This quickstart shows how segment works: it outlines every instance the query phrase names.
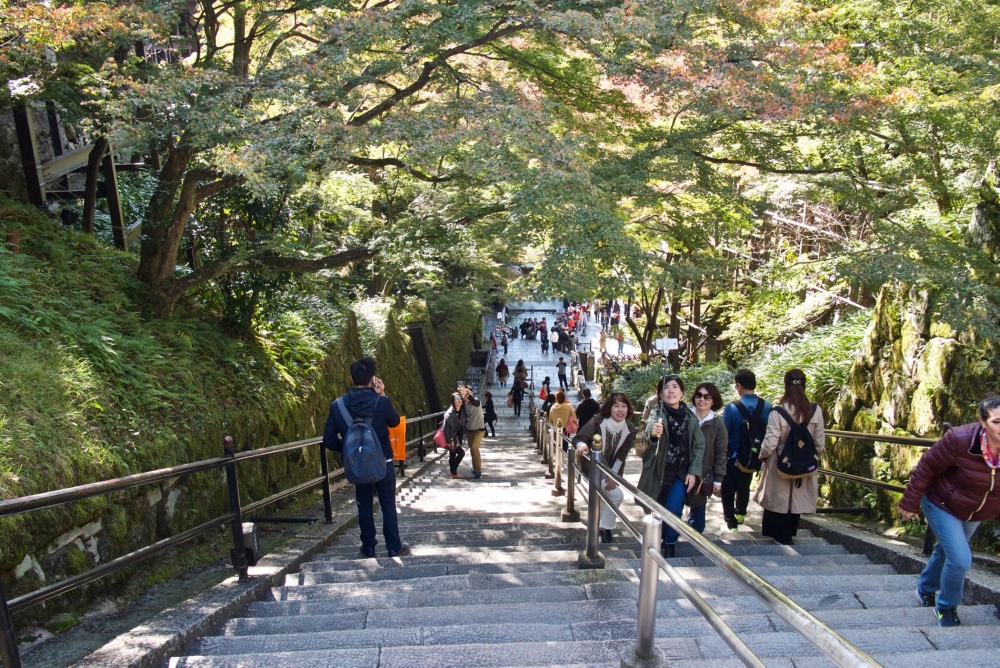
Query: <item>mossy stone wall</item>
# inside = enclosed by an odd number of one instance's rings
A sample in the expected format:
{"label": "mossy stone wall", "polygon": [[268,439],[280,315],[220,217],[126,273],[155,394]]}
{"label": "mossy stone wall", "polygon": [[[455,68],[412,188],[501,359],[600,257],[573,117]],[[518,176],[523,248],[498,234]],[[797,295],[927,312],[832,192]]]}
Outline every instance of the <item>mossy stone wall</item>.
{"label": "mossy stone wall", "polygon": [[[16,548],[8,545],[0,576],[10,599],[72,575],[228,512],[228,498],[224,471],[217,470],[170,479],[166,482],[89,500],[58,510],[42,510],[16,517],[14,533],[18,539]],[[238,452],[322,435],[331,400],[351,387],[349,365],[363,353],[354,316],[350,314],[341,340],[320,363],[322,371],[306,396],[289,396],[285,404],[265,415],[233,408],[224,424],[207,424],[196,449],[198,459],[223,455],[223,437],[232,435]],[[386,334],[378,344],[376,354],[379,375],[386,381],[387,393],[402,414],[415,415],[418,410],[426,410],[427,402],[409,339],[391,316]],[[320,474],[318,445],[305,449],[239,464],[240,495],[244,504],[270,495]],[[466,371],[473,332],[466,326],[450,326],[432,340],[445,341],[445,345],[431,344],[437,370],[448,379],[460,368]],[[48,617],[60,610],[69,609],[104,592],[130,574],[126,570],[21,614],[17,620]],[[463,348],[456,343],[465,340],[470,343]],[[338,465],[334,455],[330,466]],[[435,337],[432,327],[427,335]]]}
{"label": "mossy stone wall", "polygon": [[[933,316],[935,295],[927,289],[905,286],[886,287],[879,293],[872,320],[849,376],[848,386],[842,389],[833,407],[831,428],[868,433],[938,438],[947,422],[957,425],[975,421],[977,403],[997,379],[985,376],[975,362],[992,353],[986,344],[970,336],[961,336],[946,322],[936,321]],[[832,469],[903,485],[922,454],[923,448],[848,439],[836,439],[829,442],[827,448],[829,464]],[[876,508],[883,519],[896,520],[899,494],[874,490],[834,478],[829,485],[829,499],[832,506],[867,505]]]}

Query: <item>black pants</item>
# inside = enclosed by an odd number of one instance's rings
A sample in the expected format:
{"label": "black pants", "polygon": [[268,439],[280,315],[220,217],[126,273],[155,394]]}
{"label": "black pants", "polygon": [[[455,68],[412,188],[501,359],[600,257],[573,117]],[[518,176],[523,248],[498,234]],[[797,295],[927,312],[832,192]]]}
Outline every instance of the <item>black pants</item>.
{"label": "black pants", "polygon": [[521,416],[521,409],[523,398],[523,393],[519,395],[520,394],[515,393],[513,400],[514,416]]}
{"label": "black pants", "polygon": [[486,421],[486,424],[489,428],[491,432],[492,432],[491,437],[495,438],[496,436],[495,428],[493,419],[488,421]]}
{"label": "black pants", "polygon": [[456,445],[449,453],[449,465],[451,474],[457,474],[459,465],[465,455],[465,451],[460,445]]}
{"label": "black pants", "polygon": [[730,528],[737,527],[736,514],[746,515],[750,496],[750,490],[753,474],[741,471],[738,467],[735,459],[728,459],[726,473],[723,479],[721,487],[721,494],[724,517],[727,524]]}
{"label": "black pants", "polygon": [[792,545],[794,536],[796,535],[799,523],[800,515],[796,513],[779,513],[771,511],[765,509],[763,513],[762,530],[762,535],[766,537],[770,537],[780,544],[787,545]]}
{"label": "black pants", "polygon": [[569,389],[568,381],[566,374],[558,374],[558,378],[560,385],[560,389]]}

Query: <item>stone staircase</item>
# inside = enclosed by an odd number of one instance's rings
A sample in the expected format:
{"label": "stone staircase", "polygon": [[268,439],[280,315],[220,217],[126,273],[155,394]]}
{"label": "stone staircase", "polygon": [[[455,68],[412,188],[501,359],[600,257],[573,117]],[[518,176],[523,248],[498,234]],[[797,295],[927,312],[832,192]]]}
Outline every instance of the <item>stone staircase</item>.
{"label": "stone staircase", "polygon": [[[196,640],[185,657],[171,659],[170,666],[248,667],[321,666],[385,668],[503,666],[618,666],[620,654],[635,643],[639,545],[620,528],[613,544],[600,546],[608,562],[604,570],[578,570],[577,557],[586,540],[583,524],[558,521],[564,499],[553,497],[528,436],[519,432],[483,443],[484,476],[480,481],[449,479],[445,458],[433,464],[399,494],[400,526],[413,554],[400,558],[360,558],[357,530],[352,528],[265,599],[251,604],[243,617],[229,620],[219,635]],[[993,606],[962,606],[962,628],[938,628],[931,610],[917,607],[914,575],[904,575],[803,532],[794,546],[779,546],[751,531],[755,517],[739,533],[719,532],[721,516],[713,503],[707,531],[719,545],[886,666],[996,666],[1000,629]],[[683,542],[672,562],[768,666],[828,666],[833,664],[748,591]],[[655,643],[672,666],[726,667],[743,665],[664,575],[660,579]],[[622,508],[637,521],[642,513],[627,499]],[[630,480],[637,477],[637,460],[625,470]]]}

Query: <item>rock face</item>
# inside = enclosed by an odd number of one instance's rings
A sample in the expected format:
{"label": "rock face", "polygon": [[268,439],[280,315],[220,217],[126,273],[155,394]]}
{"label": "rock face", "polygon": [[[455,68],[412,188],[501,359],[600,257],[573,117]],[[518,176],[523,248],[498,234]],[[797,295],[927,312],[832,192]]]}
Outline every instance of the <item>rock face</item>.
{"label": "rock face", "polygon": [[[843,388],[832,411],[832,428],[859,432],[937,438],[948,423],[963,424],[976,420],[976,404],[995,382],[979,361],[992,354],[988,342],[977,341],[974,335],[960,335],[947,323],[934,320],[934,295],[926,289],[902,286],[883,288],[878,297],[872,320],[849,376],[848,386]],[[831,469],[902,484],[906,483],[924,448],[846,439],[836,439],[828,443],[827,450]],[[852,483],[835,479],[830,486],[831,506],[874,505],[884,519],[893,519],[899,495],[891,492],[876,492]]]}

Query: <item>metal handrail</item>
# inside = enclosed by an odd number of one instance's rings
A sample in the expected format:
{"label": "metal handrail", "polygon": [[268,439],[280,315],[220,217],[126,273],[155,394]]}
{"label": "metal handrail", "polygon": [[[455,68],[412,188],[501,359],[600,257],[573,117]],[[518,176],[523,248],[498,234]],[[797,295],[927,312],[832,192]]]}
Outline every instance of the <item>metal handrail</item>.
{"label": "metal handrail", "polygon": [[825,433],[828,436],[858,440],[864,440],[921,447],[931,447],[938,439],[879,434],[875,434],[838,430],[826,430]]}
{"label": "metal handrail", "polygon": [[[722,550],[655,501],[602,463],[592,459],[590,464],[619,485],[643,506],[655,513],[700,552],[736,579],[824,654],[839,666],[869,666],[873,668],[881,666],[864,652],[789,598],[736,559]],[[608,501],[598,485],[591,491]]]}
{"label": "metal handrail", "polygon": [[818,468],[817,473],[839,478],[853,482],[894,492],[904,493],[906,489],[905,486],[897,485],[868,478],[822,468]]}
{"label": "metal handrail", "polygon": [[[746,665],[755,668],[764,668],[764,664],[700,594],[658,552],[661,520],[656,516],[647,516],[644,520],[647,531],[654,530],[652,534],[641,533],[633,526],[632,522],[617,505],[611,502],[603,489],[598,485],[596,491],[599,496],[622,522],[625,529],[643,545],[643,570],[647,564],[646,559],[650,559],[665,572],[678,588],[719,635],[723,640]],[[643,630],[640,622],[640,635],[646,635],[645,644],[652,644],[652,629]],[[639,594],[641,599],[651,598],[655,601],[655,584],[650,584],[652,591],[644,594]],[[648,523],[651,517],[655,517],[656,527],[650,527]],[[570,452],[575,451],[569,438],[562,434],[564,440],[570,441]],[[655,618],[655,609],[650,616]],[[575,481],[570,481],[571,486],[575,485]],[[641,609],[645,601],[640,601]],[[583,455],[592,461],[588,455]]]}
{"label": "metal handrail", "polygon": [[743,641],[710,605],[670,563],[661,555],[656,547],[648,547],[645,551],[661,570],[665,572],[672,581],[729,647],[733,650],[745,665],[757,668],[764,668],[765,664],[760,659]]}
{"label": "metal handrail", "polygon": [[[332,522],[329,482],[343,477],[343,468],[329,472],[325,449],[320,452],[322,475],[241,507],[235,473],[235,463],[322,444],[322,436],[257,449],[234,453],[232,438],[225,437],[226,456],[208,459],[88,484],[0,501],[0,518],[78,501],[100,495],[119,492],[141,486],[196,473],[226,468],[232,511],[187,530],[116,558],[86,571],[8,601],[0,587],[0,621],[0,653],[6,668],[19,668],[21,664],[10,622],[10,615],[58,596],[169,549],[231,522],[234,530],[234,565],[241,579],[247,577],[246,558],[242,551],[242,514],[256,510],[321,484],[324,488],[324,509],[327,523]],[[444,415],[443,411],[408,419],[407,424],[415,424]],[[425,439],[421,429],[421,437],[406,442],[407,446]]]}

